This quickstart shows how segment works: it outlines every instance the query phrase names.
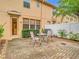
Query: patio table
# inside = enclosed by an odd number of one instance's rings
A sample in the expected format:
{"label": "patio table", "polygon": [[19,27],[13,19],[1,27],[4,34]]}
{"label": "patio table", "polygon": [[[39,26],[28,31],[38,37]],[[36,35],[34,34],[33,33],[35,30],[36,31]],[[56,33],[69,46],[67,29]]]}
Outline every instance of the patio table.
{"label": "patio table", "polygon": [[40,34],[36,34],[41,38],[43,38],[39,40],[45,40],[45,37],[48,35],[45,33],[38,33]]}

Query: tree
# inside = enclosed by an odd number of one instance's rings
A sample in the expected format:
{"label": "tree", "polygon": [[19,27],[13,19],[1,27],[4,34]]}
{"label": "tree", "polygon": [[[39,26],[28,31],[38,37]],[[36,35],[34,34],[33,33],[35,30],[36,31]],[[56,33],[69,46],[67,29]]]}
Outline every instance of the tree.
{"label": "tree", "polygon": [[79,0],[59,0],[59,8],[63,9],[63,10],[69,14],[72,14],[73,12],[73,14],[78,12],[79,10]]}
{"label": "tree", "polygon": [[73,16],[75,13],[75,15],[79,15],[78,11],[79,13],[79,0],[59,0],[58,5],[60,5],[56,8],[56,12],[55,12],[57,16],[62,15],[61,23],[63,20],[64,16],[69,15],[69,16]]}

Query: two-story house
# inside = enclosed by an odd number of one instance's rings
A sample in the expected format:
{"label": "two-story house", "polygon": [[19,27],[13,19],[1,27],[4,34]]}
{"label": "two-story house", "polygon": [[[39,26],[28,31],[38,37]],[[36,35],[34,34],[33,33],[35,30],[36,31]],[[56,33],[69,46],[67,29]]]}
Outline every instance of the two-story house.
{"label": "two-story house", "polygon": [[51,23],[51,21],[53,14],[52,13],[54,6],[50,4],[45,1],[41,0],[0,0],[0,26],[2,24],[3,25],[4,23],[4,30],[5,28],[4,37],[2,38],[6,39],[19,38],[23,37],[22,36],[22,34],[21,33],[23,29],[39,29],[44,28],[45,24],[50,23]]}
{"label": "two-story house", "polygon": [[66,15],[67,16],[61,17],[63,16],[53,17],[53,19],[52,19],[55,24],[68,23],[79,23],[79,17],[75,15],[74,16],[70,16]]}

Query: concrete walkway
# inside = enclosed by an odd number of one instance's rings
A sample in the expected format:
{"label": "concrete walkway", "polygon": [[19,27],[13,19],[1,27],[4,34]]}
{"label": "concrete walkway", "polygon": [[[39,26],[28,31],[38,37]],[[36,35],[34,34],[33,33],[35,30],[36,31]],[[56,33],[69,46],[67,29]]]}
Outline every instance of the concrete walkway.
{"label": "concrete walkway", "polygon": [[35,46],[34,48],[32,44],[31,45],[31,40],[29,39],[17,39],[10,41],[7,48],[6,59],[79,59],[79,45],[78,47],[79,44],[75,43],[77,42],[72,42],[67,40],[61,39],[53,38],[54,41],[47,43],[43,42],[41,46],[39,47]]}

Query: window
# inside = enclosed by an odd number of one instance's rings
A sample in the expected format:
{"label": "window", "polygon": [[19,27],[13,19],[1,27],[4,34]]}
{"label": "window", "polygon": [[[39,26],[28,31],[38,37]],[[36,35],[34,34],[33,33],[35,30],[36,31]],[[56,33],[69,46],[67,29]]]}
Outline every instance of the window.
{"label": "window", "polygon": [[37,7],[40,7],[40,4],[37,0],[36,3]]}
{"label": "window", "polygon": [[35,20],[32,20],[31,18],[30,23],[30,29],[35,29]]}
{"label": "window", "polygon": [[56,9],[52,9],[52,15],[55,15],[56,13]]}
{"label": "window", "polygon": [[29,29],[29,19],[24,19],[23,22],[23,29]]}
{"label": "window", "polygon": [[46,22],[49,24],[51,24],[51,22],[49,21]]}
{"label": "window", "polygon": [[40,29],[40,20],[36,20],[36,28],[37,30]]}
{"label": "window", "polygon": [[31,19],[25,18],[23,20],[23,29],[35,29],[39,30],[40,28],[40,20]]}
{"label": "window", "polygon": [[68,23],[68,21],[65,21],[65,23]]}
{"label": "window", "polygon": [[52,21],[52,24],[55,24],[56,22],[57,21]]}
{"label": "window", "polygon": [[73,18],[70,18],[70,21],[73,21]]}
{"label": "window", "polygon": [[69,17],[67,17],[65,18],[69,20]]}
{"label": "window", "polygon": [[30,0],[24,0],[24,7],[29,8],[30,8]]}

